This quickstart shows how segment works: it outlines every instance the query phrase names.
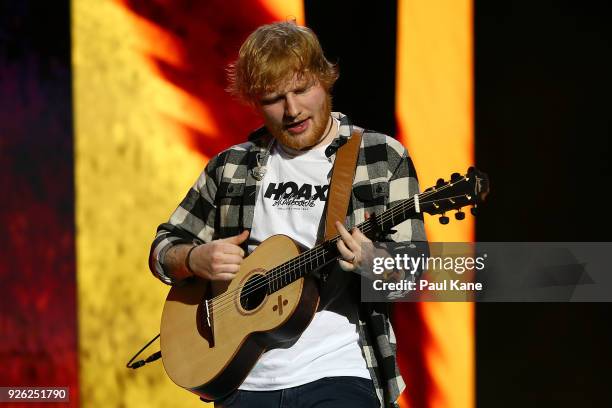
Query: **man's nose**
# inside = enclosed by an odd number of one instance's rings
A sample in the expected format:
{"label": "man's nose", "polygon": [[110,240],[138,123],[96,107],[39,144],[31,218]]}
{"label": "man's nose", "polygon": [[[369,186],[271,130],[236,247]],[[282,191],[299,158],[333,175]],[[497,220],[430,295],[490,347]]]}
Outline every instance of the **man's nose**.
{"label": "man's nose", "polygon": [[287,93],[285,97],[286,102],[285,107],[285,111],[286,115],[293,118],[298,117],[300,113],[300,109],[297,101],[295,95],[291,93]]}

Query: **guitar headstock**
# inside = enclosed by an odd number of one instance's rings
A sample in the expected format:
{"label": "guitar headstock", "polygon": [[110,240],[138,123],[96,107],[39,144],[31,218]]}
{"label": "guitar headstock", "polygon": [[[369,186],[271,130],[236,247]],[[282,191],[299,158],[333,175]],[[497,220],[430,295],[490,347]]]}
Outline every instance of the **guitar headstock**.
{"label": "guitar headstock", "polygon": [[461,175],[458,173],[453,173],[449,181],[439,179],[435,186],[427,189],[419,195],[420,206],[423,212],[426,212],[432,215],[441,214],[440,221],[443,224],[447,224],[449,219],[443,214],[450,210],[459,210],[455,215],[456,220],[461,220],[465,218],[465,214],[460,209],[466,206],[475,206],[470,210],[475,216],[475,209],[479,203],[483,202],[489,191],[489,180],[487,175],[471,166],[465,175]]}

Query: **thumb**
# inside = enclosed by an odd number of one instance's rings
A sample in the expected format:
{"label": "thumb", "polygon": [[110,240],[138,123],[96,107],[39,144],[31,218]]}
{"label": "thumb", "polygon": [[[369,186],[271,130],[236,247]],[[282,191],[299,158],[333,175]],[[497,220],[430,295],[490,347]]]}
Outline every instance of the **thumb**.
{"label": "thumb", "polygon": [[222,239],[221,241],[229,243],[236,245],[240,245],[241,244],[247,239],[249,235],[249,231],[248,230],[244,230],[243,232],[238,235],[237,235]]}

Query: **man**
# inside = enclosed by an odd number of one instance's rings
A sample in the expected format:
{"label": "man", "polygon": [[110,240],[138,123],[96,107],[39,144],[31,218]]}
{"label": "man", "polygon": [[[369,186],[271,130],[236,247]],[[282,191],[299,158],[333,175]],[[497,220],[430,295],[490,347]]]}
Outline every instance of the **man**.
{"label": "man", "polygon": [[[213,282],[233,280],[244,257],[266,238],[282,232],[305,247],[312,247],[321,235],[330,177],[337,151],[357,129],[344,114],[331,112],[331,89],[338,76],[336,67],[326,60],[316,37],[310,29],[290,23],[277,23],[257,28],[241,47],[238,60],[230,69],[230,90],[254,107],[266,125],[254,132],[247,143],[234,146],[213,157],[168,222],[160,226],[151,250],[150,269],[164,282],[174,284],[194,275]],[[333,271],[323,274],[320,306],[311,323],[290,347],[266,351],[237,391],[217,402],[220,406],[289,406],[364,407],[393,406],[405,386],[395,362],[395,340],[386,304],[360,303],[354,289],[355,274],[350,272],[359,268],[364,259],[360,243],[370,241],[357,229],[348,230],[340,223],[336,223],[340,258]],[[416,175],[407,152],[396,140],[367,130],[362,138],[347,219],[349,225],[356,225],[367,217],[418,193]],[[425,241],[422,217],[399,224],[385,239],[397,241]]]}

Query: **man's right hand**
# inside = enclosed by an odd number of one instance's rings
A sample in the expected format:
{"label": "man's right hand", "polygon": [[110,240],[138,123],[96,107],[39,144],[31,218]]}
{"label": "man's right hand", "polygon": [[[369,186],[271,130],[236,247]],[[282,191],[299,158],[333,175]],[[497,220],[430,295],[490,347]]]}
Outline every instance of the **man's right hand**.
{"label": "man's right hand", "polygon": [[245,255],[244,250],[239,246],[249,237],[249,231],[245,230],[241,234],[226,238],[213,241],[198,246],[192,250],[188,261],[192,272],[197,276],[212,281],[228,281],[233,279],[238,271]]}

